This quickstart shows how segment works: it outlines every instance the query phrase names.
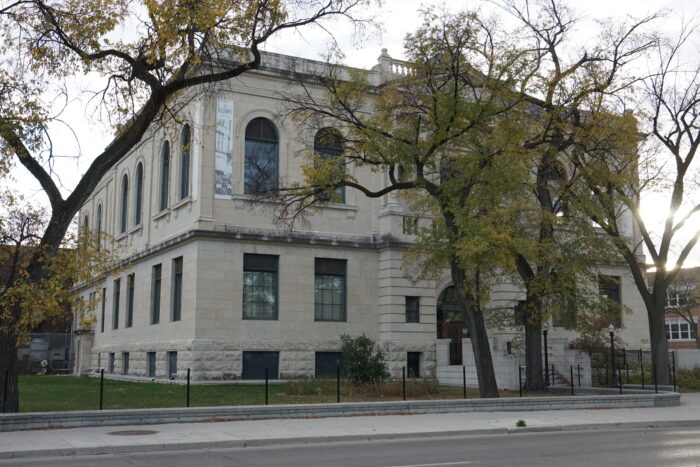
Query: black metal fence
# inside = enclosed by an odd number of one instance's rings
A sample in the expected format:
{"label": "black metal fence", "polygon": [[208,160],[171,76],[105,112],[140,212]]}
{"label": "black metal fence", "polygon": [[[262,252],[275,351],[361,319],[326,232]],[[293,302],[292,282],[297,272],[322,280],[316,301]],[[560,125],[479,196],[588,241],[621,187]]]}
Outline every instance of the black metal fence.
{"label": "black metal fence", "polygon": [[[608,350],[605,352],[591,353],[592,371],[592,381],[594,386],[605,387],[614,387],[624,384],[631,384],[640,385],[644,389],[658,389],[658,380],[650,351],[641,349],[623,349]],[[675,354],[669,351],[669,366],[668,371],[671,377],[671,384],[675,392],[677,387]]]}

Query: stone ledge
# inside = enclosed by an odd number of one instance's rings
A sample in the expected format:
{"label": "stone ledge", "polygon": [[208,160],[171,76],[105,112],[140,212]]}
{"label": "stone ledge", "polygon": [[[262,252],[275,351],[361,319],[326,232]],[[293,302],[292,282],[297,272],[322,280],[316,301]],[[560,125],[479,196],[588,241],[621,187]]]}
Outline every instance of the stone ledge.
{"label": "stone ledge", "polygon": [[485,399],[375,402],[249,406],[109,410],[0,414],[0,431],[24,430],[53,427],[76,427],[197,422],[207,420],[241,420],[368,415],[436,413],[489,411],[521,411],[653,407],[680,406],[680,393],[665,392],[656,394],[599,395]]}

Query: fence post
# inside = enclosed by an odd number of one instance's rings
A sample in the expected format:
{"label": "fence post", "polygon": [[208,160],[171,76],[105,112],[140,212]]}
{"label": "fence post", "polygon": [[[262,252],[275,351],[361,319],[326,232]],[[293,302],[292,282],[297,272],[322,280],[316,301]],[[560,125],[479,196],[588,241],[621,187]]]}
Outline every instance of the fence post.
{"label": "fence post", "polygon": [[404,402],[406,399],[406,368],[404,365],[402,368],[402,377],[403,397]]}
{"label": "fence post", "polygon": [[610,385],[610,369],[609,364],[606,364],[606,386],[609,387]]}
{"label": "fence post", "polygon": [[519,397],[522,397],[522,368],[519,364],[518,368],[518,372],[519,388]]}
{"label": "fence post", "polygon": [[551,385],[554,386],[555,384],[555,371],[554,364],[552,364],[551,367],[551,373],[550,371],[551,379]]}
{"label": "fence post", "polygon": [[104,377],[104,369],[100,369],[100,384],[99,405],[99,410],[103,410],[103,397]]}
{"label": "fence post", "polygon": [[337,365],[336,370],[336,395],[337,403],[340,403],[340,369],[339,365]]}
{"label": "fence post", "polygon": [[630,382],[629,367],[626,363],[625,368],[626,368],[627,384],[630,384]]}
{"label": "fence post", "polygon": [[269,393],[268,389],[269,383],[269,370],[266,366],[265,371],[265,405],[268,405],[269,399]]}
{"label": "fence post", "polygon": [[[581,387],[581,369],[580,364],[577,364],[578,383],[578,386]],[[592,374],[592,371],[591,372]]]}
{"label": "fence post", "polygon": [[570,369],[570,378],[571,394],[573,397],[574,393],[574,380],[573,371],[573,367],[571,364]]}
{"label": "fence post", "polygon": [[187,368],[187,373],[186,392],[186,407],[190,407],[190,376],[191,372],[190,368]]}
{"label": "fence post", "polygon": [[677,391],[676,376],[676,367],[675,356],[675,352],[672,352],[672,371],[673,385],[673,389],[675,393]]}
{"label": "fence post", "polygon": [[622,368],[618,367],[618,375],[619,389],[619,393],[622,394],[622,386],[621,373],[621,369]]}
{"label": "fence post", "polygon": [[639,360],[640,368],[641,380],[642,388],[644,391],[645,387],[644,376],[643,357],[642,349],[639,349]]}
{"label": "fence post", "polygon": [[462,368],[463,372],[463,393],[464,399],[467,399],[466,377],[466,372],[464,364]]}

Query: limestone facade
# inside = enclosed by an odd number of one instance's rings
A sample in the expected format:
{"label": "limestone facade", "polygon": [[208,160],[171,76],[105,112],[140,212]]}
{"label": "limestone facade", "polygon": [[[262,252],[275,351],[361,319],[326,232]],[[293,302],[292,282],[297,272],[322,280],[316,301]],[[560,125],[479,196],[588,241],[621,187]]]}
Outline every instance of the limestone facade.
{"label": "limestone facade", "polygon": [[[300,81],[320,96],[321,91],[314,78],[323,72],[325,63],[266,53],[261,70],[248,73],[192,98],[177,121],[152,129],[140,143],[104,177],[79,214],[79,224],[112,236],[123,248],[126,266],[79,288],[86,297],[92,292],[105,297],[92,312],[97,317],[91,329],[82,330],[83,341],[78,371],[85,372],[101,369],[139,379],[183,379],[189,367],[193,380],[234,380],[243,377],[245,352],[277,352],[278,378],[314,375],[317,352],[338,352],[341,334],[365,334],[379,343],[385,351],[389,371],[396,377],[418,352],[421,376],[435,376],[439,365],[446,366],[436,331],[438,297],[450,285],[448,274],[436,281],[419,280],[402,268],[404,255],[413,237],[402,229],[410,210],[393,196],[370,200],[357,191],[346,190],[344,203],[332,203],[309,215],[308,225],[290,232],[273,223],[273,206],[245,194],[245,128],[253,119],[264,118],[272,122],[277,133],[277,174],[280,181],[301,180],[301,165],[315,136],[284,117],[284,93],[300,92]],[[244,257],[247,253],[277,256],[276,319],[243,319]],[[345,321],[319,321],[315,319],[315,258],[345,260]],[[622,277],[621,300],[635,312],[623,318],[623,337],[644,347],[647,331],[640,299],[624,265],[602,266],[601,273]],[[232,108],[230,150],[223,182],[217,155],[222,109]],[[368,76],[375,84],[405,70],[384,51]],[[514,306],[525,294],[516,284],[502,286],[493,293],[493,302]],[[386,176],[363,168],[352,168],[353,176],[378,188]],[[160,265],[160,320],[153,322],[155,270]],[[419,322],[407,322],[406,297],[419,297]],[[126,326],[130,298],[128,276],[133,277],[133,320]],[[168,177],[163,176],[163,154],[166,140],[169,148]],[[498,351],[512,331],[494,339],[494,352]],[[182,143],[184,124],[190,127],[190,145]],[[141,197],[136,195],[139,173],[143,178]],[[176,280],[180,280],[181,300],[175,300]],[[569,332],[554,329],[551,334],[570,338]],[[180,279],[176,279],[176,263],[181,265]],[[126,215],[122,214],[125,185]],[[140,217],[135,212],[141,199]],[[182,154],[189,147],[187,162]]]}

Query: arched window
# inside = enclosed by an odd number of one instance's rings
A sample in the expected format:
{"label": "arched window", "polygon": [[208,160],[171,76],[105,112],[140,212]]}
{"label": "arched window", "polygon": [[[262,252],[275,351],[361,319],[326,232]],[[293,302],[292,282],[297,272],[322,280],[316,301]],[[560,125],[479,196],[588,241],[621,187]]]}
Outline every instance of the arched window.
{"label": "arched window", "polygon": [[267,118],[255,118],[247,125],[245,135],[245,164],[244,193],[254,195],[263,194],[277,189],[278,177],[278,136],[275,127]]}
{"label": "arched window", "polygon": [[99,251],[101,248],[102,221],[102,206],[100,203],[97,208],[95,229],[96,231],[96,249]]}
{"label": "arched window", "polygon": [[89,218],[87,214],[86,214],[83,219],[83,223],[82,228],[83,226],[83,231],[87,232],[89,228]]}
{"label": "arched window", "polygon": [[[326,160],[334,159],[338,159],[339,165],[339,176],[343,162],[342,156],[344,152],[342,136],[339,131],[333,128],[323,128],[316,133],[314,140],[314,152]],[[340,187],[335,190],[335,197],[325,193],[319,196],[319,199],[323,201],[333,201],[341,203],[345,203],[345,187]]]}
{"label": "arched window", "polygon": [[143,182],[143,166],[140,162],[136,167],[135,184],[135,194],[134,217],[134,225],[141,225],[142,216]]}
{"label": "arched window", "polygon": [[180,177],[180,199],[183,199],[189,196],[190,172],[190,154],[191,132],[190,126],[187,123],[182,129],[180,141],[181,145]]}
{"label": "arched window", "polygon": [[161,183],[160,188],[159,209],[160,211],[164,210],[168,207],[170,163],[170,145],[168,141],[165,141],[162,148],[161,163]]}
{"label": "arched window", "polygon": [[125,233],[127,228],[128,202],[128,191],[129,189],[128,176],[125,174],[122,179],[121,190],[120,216],[120,233]]}

